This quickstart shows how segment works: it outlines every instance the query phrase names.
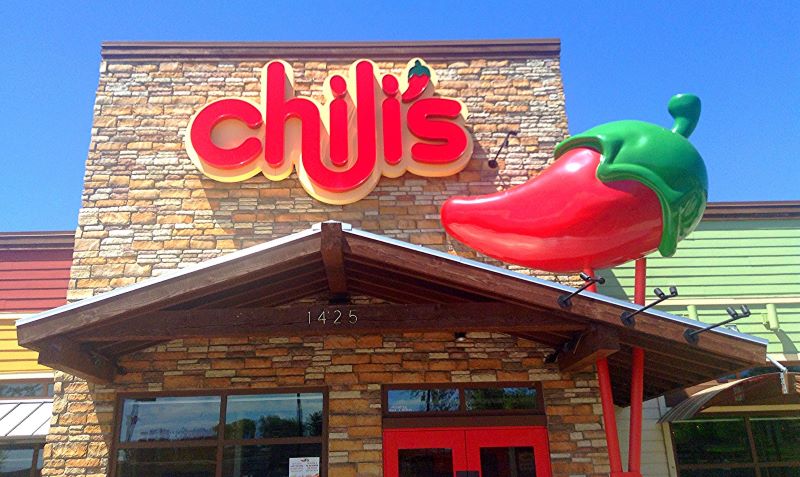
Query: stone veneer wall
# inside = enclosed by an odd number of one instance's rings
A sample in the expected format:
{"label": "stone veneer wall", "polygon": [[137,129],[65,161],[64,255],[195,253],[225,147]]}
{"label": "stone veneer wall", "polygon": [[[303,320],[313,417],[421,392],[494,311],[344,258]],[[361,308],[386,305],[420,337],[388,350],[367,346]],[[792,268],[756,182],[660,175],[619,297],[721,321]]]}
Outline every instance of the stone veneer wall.
{"label": "stone veneer wall", "polygon": [[[316,221],[341,220],[361,229],[487,261],[449,239],[439,225],[439,205],[451,195],[487,193],[521,183],[545,167],[556,143],[568,134],[558,56],[518,60],[429,61],[439,78],[438,94],[461,98],[470,109],[468,123],[476,143],[472,162],[458,176],[435,179],[408,175],[395,179],[383,178],[368,198],[346,206],[323,205],[307,195],[294,176],[277,183],[258,176],[241,183],[226,184],[207,179],[194,168],[184,149],[183,139],[190,116],[205,103],[223,96],[258,98],[262,62],[102,62],[68,297],[74,301],[306,228]],[[45,451],[45,475],[107,475],[116,391],[159,390],[323,384],[331,386],[330,445],[331,476],[381,476],[380,383],[425,381],[434,382],[527,379],[544,381],[555,475],[600,475],[608,470],[594,374],[560,376],[554,368],[542,365],[542,347],[503,336],[471,336],[470,344],[452,344],[452,336],[410,335],[399,337],[326,338],[176,341],[132,355],[121,362],[130,372],[111,386],[96,386],[57,372],[53,422]],[[322,81],[332,73],[345,71],[350,62],[293,62],[298,94],[322,100]],[[501,159],[499,170],[486,165],[509,130],[520,131]],[[383,71],[401,72],[405,62],[376,62]],[[541,273],[543,279],[569,279]]]}
{"label": "stone veneer wall", "polygon": [[516,381],[542,381],[547,415],[553,471],[556,476],[607,476],[608,469],[597,382],[594,373],[561,375],[555,366],[542,364],[549,350],[531,342],[498,334],[470,333],[465,343],[454,343],[451,333],[409,333],[401,335],[351,337],[347,336],[192,340],[178,340],[130,355],[119,363],[129,372],[119,377],[113,386],[94,386],[62,373],[57,373],[55,414],[45,453],[47,467],[42,475],[105,475],[110,461],[109,446],[113,438],[116,392],[128,392],[243,388],[251,389],[298,386],[329,386],[329,477],[382,476],[381,417],[381,385],[391,383],[421,383]]}
{"label": "stone veneer wall", "polygon": [[[239,183],[222,183],[206,178],[194,167],[184,149],[184,136],[190,116],[208,102],[223,96],[259,98],[262,62],[230,63],[207,63],[173,62],[134,64],[103,63],[97,93],[91,142],[86,168],[69,294],[71,300],[88,297],[193,262],[197,262],[308,228],[312,223],[337,219],[359,228],[415,243],[473,256],[472,252],[448,239],[439,222],[439,205],[451,195],[486,193],[521,183],[544,168],[553,153],[554,146],[568,134],[558,57],[508,61],[471,60],[447,63],[429,62],[439,78],[438,94],[463,99],[469,110],[468,124],[475,140],[474,156],[464,171],[454,177],[424,178],[408,174],[396,179],[382,178],[375,190],[364,200],[345,206],[325,205],[309,197],[294,175],[284,181],[272,182],[260,175]],[[293,62],[298,95],[311,96],[322,102],[322,83],[329,74],[345,72],[350,63]],[[487,166],[509,129],[517,131],[497,170]],[[377,62],[381,70],[399,74],[406,63]]]}

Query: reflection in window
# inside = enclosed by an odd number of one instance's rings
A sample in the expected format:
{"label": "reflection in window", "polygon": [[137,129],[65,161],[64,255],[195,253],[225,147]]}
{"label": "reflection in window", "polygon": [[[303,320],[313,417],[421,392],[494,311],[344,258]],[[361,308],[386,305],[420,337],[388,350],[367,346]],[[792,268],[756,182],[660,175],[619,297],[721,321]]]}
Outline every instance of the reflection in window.
{"label": "reflection in window", "polygon": [[797,467],[761,467],[761,477],[800,477],[800,467],[796,466]]}
{"label": "reflection in window", "polygon": [[675,422],[672,426],[672,434],[678,460],[681,464],[738,463],[753,462],[744,421],[743,419],[721,419],[719,420],[703,420]]}
{"label": "reflection in window", "polygon": [[122,449],[118,451],[117,471],[116,476],[124,477],[214,477],[216,467],[216,447],[210,447],[156,448]]}
{"label": "reflection in window", "polygon": [[388,412],[430,412],[457,411],[459,408],[459,393],[457,389],[411,389],[399,390],[388,390]]}
{"label": "reflection in window", "polygon": [[299,444],[295,445],[225,446],[223,453],[223,477],[246,477],[250,476],[271,477],[288,477],[289,458],[310,457],[321,457],[321,444]]}
{"label": "reflection in window", "polygon": [[750,418],[751,426],[759,461],[764,462],[777,462],[800,461],[800,418]]}
{"label": "reflection in window", "polygon": [[0,476],[7,477],[25,476],[29,475],[33,464],[34,453],[34,449],[32,448],[10,448],[0,449]]}
{"label": "reflection in window", "polygon": [[153,441],[171,441],[205,439],[211,439],[216,438],[219,421],[219,413],[221,398],[217,396],[196,396],[192,397],[162,397],[143,399],[127,399],[124,403],[120,438],[122,442]]}
{"label": "reflection in window", "polygon": [[[800,417],[743,417],[735,419],[715,419],[686,421],[672,423],[672,434],[680,477],[750,477],[758,475],[762,477],[800,477]],[[755,449],[757,459],[753,458],[751,449]],[[751,431],[749,435],[747,429],[748,422]]]}
{"label": "reflection in window", "polygon": [[0,399],[17,398],[52,397],[52,385],[48,385],[43,382],[23,382],[0,382]]}
{"label": "reflection in window", "polygon": [[249,439],[256,438],[318,436],[322,434],[323,407],[323,397],[321,393],[293,394],[245,395],[230,396],[227,401],[225,439]]}
{"label": "reflection in window", "polygon": [[535,464],[533,448],[529,447],[482,447],[480,450],[481,474],[484,476],[499,477],[536,477]]}
{"label": "reflection in window", "polygon": [[400,449],[398,453],[399,477],[415,477],[419,476],[432,477],[452,477],[453,473],[453,463],[452,450],[448,448],[429,448],[425,449]]}
{"label": "reflection in window", "polygon": [[41,475],[43,451],[42,450],[43,444],[39,444],[21,445],[17,444],[0,447],[0,477],[27,477],[32,475],[38,477]]}
{"label": "reflection in window", "polygon": [[[182,397],[172,396],[125,399],[122,404],[122,415],[119,431],[120,439],[115,448],[116,476],[121,477],[213,477],[220,474],[235,477],[289,477],[289,458],[318,458],[323,463],[324,394],[320,392],[300,393],[285,393],[215,395]],[[247,440],[253,445],[243,445],[243,440]],[[224,429],[224,435],[219,435],[220,429]]]}
{"label": "reflection in window", "polygon": [[756,477],[755,470],[752,468],[704,468],[702,469],[686,469],[680,471],[680,477]]}
{"label": "reflection in window", "polygon": [[538,409],[540,405],[536,389],[529,387],[507,387],[503,388],[485,388],[465,389],[465,398],[467,410],[485,410]]}

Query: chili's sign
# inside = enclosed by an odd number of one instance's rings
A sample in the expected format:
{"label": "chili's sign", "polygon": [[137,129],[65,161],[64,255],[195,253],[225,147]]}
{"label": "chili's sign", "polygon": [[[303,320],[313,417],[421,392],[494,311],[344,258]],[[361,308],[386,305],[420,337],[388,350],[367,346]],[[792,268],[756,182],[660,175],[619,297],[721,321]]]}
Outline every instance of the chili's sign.
{"label": "chili's sign", "polygon": [[371,60],[358,60],[351,65],[346,76],[335,74],[328,77],[323,86],[325,105],[309,98],[296,96],[292,66],[283,61],[271,61],[263,68],[261,97],[259,102],[246,98],[224,98],[206,104],[191,118],[186,138],[186,150],[196,166],[208,177],[225,182],[243,181],[260,173],[274,181],[283,180],[296,170],[301,184],[310,195],[325,203],[346,204],[360,200],[372,191],[382,176],[396,178],[407,172],[426,177],[440,177],[456,174],[464,168],[472,153],[472,140],[464,125],[468,108],[459,100],[435,96],[437,78],[422,59],[412,59],[399,78],[389,73],[383,74]]}

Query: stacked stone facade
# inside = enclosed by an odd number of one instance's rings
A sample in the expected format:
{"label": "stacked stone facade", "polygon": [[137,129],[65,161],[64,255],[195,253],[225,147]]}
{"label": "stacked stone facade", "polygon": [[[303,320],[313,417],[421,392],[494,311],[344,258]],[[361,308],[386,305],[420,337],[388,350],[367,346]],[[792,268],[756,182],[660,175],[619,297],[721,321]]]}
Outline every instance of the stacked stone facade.
{"label": "stacked stone facade", "polygon": [[[208,102],[221,97],[259,98],[262,61],[104,61],[101,66],[69,292],[72,302],[304,229],[316,222],[335,219],[383,235],[486,261],[447,237],[439,222],[439,206],[451,195],[488,193],[523,182],[543,169],[552,157],[554,146],[568,134],[558,55],[521,59],[466,59],[427,62],[440,79],[436,94],[461,99],[469,108],[468,126],[474,138],[474,157],[463,172],[448,178],[422,178],[408,174],[396,179],[383,178],[366,199],[344,206],[322,204],[307,195],[294,174],[284,181],[272,182],[260,175],[241,183],[222,183],[206,178],[194,167],[183,146],[190,116]],[[331,477],[381,476],[381,384],[468,381],[543,381],[554,475],[595,476],[608,472],[595,374],[561,375],[554,366],[543,364],[543,356],[551,351],[534,343],[502,335],[471,334],[467,343],[454,343],[451,334],[410,334],[391,336],[178,340],[129,355],[119,363],[128,371],[109,386],[94,385],[57,372],[54,415],[45,453],[44,475],[108,475],[118,392],[159,391],[322,385],[329,387],[329,460]],[[323,80],[333,73],[344,73],[352,61],[293,61],[297,94],[322,101]],[[487,166],[508,131],[517,131],[496,170]],[[406,61],[387,62],[371,57],[382,70],[400,74]],[[542,279],[569,279],[542,273]]]}
{"label": "stacked stone facade", "polygon": [[600,415],[601,411],[596,379],[592,372],[562,376],[556,366],[542,364],[548,349],[531,342],[498,334],[470,333],[466,342],[455,343],[451,333],[374,336],[345,336],[193,340],[178,340],[133,354],[119,362],[128,373],[117,378],[113,386],[94,386],[60,372],[57,377],[58,404],[46,452],[47,464],[46,475],[106,475],[113,432],[117,392],[201,390],[206,389],[267,389],[279,387],[327,386],[329,394],[329,477],[382,476],[381,385],[402,383],[495,382],[542,381],[554,475],[601,475],[608,470]]}
{"label": "stacked stone facade", "polygon": [[[448,238],[438,221],[441,202],[454,195],[487,193],[521,183],[544,168],[552,157],[554,146],[568,134],[558,58],[428,62],[439,78],[437,94],[462,100],[470,110],[467,123],[475,142],[473,158],[463,172],[446,178],[425,178],[408,174],[396,179],[383,178],[367,198],[347,206],[325,205],[308,196],[295,176],[275,183],[260,175],[239,183],[222,183],[204,177],[192,163],[184,149],[184,136],[191,115],[208,102],[224,97],[259,98],[263,62],[222,63],[182,62],[144,63],[103,63],[98,87],[69,295],[70,300],[81,299],[173,269],[305,229],[317,221],[336,220],[351,223],[354,227],[471,257],[474,253]],[[313,62],[293,62],[297,94],[322,101],[323,82],[330,74],[346,72],[351,62]],[[519,131],[501,158],[498,170],[487,166],[508,131]],[[400,75],[406,63],[376,61],[381,70]]]}

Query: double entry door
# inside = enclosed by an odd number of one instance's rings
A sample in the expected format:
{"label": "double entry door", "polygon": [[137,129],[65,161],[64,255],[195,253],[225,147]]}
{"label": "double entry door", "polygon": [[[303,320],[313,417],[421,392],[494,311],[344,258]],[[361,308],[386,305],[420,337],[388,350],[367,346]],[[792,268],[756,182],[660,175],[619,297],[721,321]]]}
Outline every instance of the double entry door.
{"label": "double entry door", "polygon": [[477,428],[437,428],[393,429],[384,431],[384,477],[551,477],[549,453],[546,427],[481,427]]}

